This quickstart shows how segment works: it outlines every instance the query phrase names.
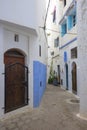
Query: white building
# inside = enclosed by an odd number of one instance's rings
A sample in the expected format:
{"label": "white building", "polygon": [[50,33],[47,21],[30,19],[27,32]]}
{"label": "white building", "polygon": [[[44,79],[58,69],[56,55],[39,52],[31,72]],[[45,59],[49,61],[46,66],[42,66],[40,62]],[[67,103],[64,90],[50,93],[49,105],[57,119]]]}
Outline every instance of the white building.
{"label": "white building", "polygon": [[[76,94],[80,97],[80,114],[78,114],[79,117],[87,120],[87,102],[86,104],[87,98],[87,1],[85,0],[60,0],[56,1],[52,0],[50,2],[50,7],[49,7],[47,23],[48,45],[48,78],[51,64],[51,61],[53,61],[53,71],[54,69],[56,73],[57,71],[56,66],[59,65],[60,65],[60,75],[61,83],[63,88],[68,90]],[[52,21],[53,15],[52,10],[55,5],[59,5],[57,9],[58,9],[56,13],[58,13],[56,19],[57,19],[57,23]],[[59,44],[60,48],[54,48],[54,39],[56,39],[56,37],[59,37]],[[58,27],[58,21],[60,25],[60,30]],[[50,53],[51,51],[52,55]],[[60,22],[59,20],[60,18]]]}
{"label": "white building", "polygon": [[59,54],[59,33],[58,29],[59,30],[58,26],[59,18],[59,9],[58,11],[59,6],[58,2],[55,0],[50,0],[50,4],[49,6],[47,20],[46,29],[48,37],[48,72],[47,76],[49,80],[50,74],[50,69],[52,64],[52,71],[53,75],[57,76],[57,77],[60,83],[60,77],[59,79],[60,75],[60,64],[59,57],[60,59]]}
{"label": "white building", "polygon": [[60,49],[61,67],[60,65],[61,71],[61,83],[64,88],[71,91],[72,92],[73,92],[78,95],[79,95],[79,90],[78,81],[79,83],[78,76],[78,55],[77,38],[77,4],[75,0],[60,0],[60,6],[61,18],[59,23],[60,25]]}
{"label": "white building", "polygon": [[78,0],[77,3],[77,10],[78,14],[77,12],[78,25],[77,28],[78,26],[78,57],[79,65],[78,69],[79,75],[79,80],[80,96],[80,117],[83,118],[87,120],[87,102],[86,104],[87,100],[87,1],[85,0],[81,1],[83,0]]}
{"label": "white building", "polygon": [[11,1],[11,0],[4,1],[6,0],[0,0],[0,116],[1,116],[8,112],[16,109],[23,106],[28,105],[32,107],[37,107],[39,104],[45,88],[46,86],[46,68],[47,60],[46,62],[47,56],[47,48],[46,39],[44,33],[44,29],[38,27],[40,26],[44,26],[45,15],[46,15],[45,1],[41,0],[32,1],[24,0],[18,0],[20,1],[15,0]]}

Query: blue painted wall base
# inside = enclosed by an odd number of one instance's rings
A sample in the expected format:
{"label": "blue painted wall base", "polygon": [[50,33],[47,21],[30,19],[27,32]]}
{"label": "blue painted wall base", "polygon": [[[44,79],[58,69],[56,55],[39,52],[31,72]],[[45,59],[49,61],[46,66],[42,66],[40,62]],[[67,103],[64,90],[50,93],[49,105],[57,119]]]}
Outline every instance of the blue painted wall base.
{"label": "blue painted wall base", "polygon": [[40,103],[46,87],[46,79],[47,69],[46,65],[45,65],[38,61],[34,61],[33,64],[33,105],[34,107],[38,107]]}

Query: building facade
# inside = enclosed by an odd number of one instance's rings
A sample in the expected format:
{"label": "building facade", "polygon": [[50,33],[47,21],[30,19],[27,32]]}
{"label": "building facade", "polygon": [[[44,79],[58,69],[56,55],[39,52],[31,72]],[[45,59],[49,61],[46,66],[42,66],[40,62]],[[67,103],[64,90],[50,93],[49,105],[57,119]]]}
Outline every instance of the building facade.
{"label": "building facade", "polygon": [[[51,75],[55,76],[56,77],[57,77],[59,83],[60,81],[60,63],[59,48],[59,28],[58,23],[59,19],[58,15],[59,17],[59,11],[58,7],[59,9],[59,4],[57,3],[60,3],[55,0],[50,0],[50,3],[48,13],[46,26],[46,30],[48,38],[48,72],[47,76],[50,81],[50,79]],[[51,72],[52,71],[52,74],[49,73],[51,73]],[[52,70],[51,69],[52,67]]]}
{"label": "building facade", "polygon": [[46,74],[47,66],[46,68],[47,63],[46,58],[47,60],[47,47],[45,34],[43,29],[38,26],[44,26],[45,15],[46,15],[45,1],[41,0],[35,0],[37,1],[32,0],[30,3],[28,0],[16,1],[6,0],[8,1],[2,0],[0,2],[0,98],[0,116],[4,115],[6,113],[21,107],[28,105],[32,107],[36,107],[39,106],[42,96],[46,87]]}
{"label": "building facade", "polygon": [[77,12],[78,24],[77,26],[78,30],[78,52],[79,50],[78,56],[79,68],[78,66],[79,76],[79,80],[80,96],[80,112],[79,117],[80,117],[87,120],[87,102],[86,104],[87,98],[87,75],[86,77],[87,71],[87,1],[85,0],[81,1],[83,0],[78,0],[77,3],[77,10],[78,14]]}
{"label": "building facade", "polygon": [[[54,22],[55,20],[52,21],[53,16],[52,9],[49,9],[48,18],[47,22],[48,22],[47,26],[48,30],[47,29],[48,39],[48,76],[49,78],[50,68],[52,69],[53,66],[53,70],[56,75],[58,75],[57,70],[57,66],[58,64],[60,75],[60,79],[61,87],[72,92],[80,97],[80,110],[78,116],[79,117],[87,120],[87,106],[86,102],[87,98],[87,74],[87,36],[87,1],[85,0],[60,0],[56,1],[51,1],[52,8],[56,5],[58,6],[56,14],[56,22]],[[55,39],[58,37],[59,45],[57,49],[58,41],[57,43]]]}
{"label": "building facade", "polygon": [[61,67],[61,83],[64,88],[71,91],[72,92],[78,95],[79,95],[79,91],[78,82],[79,82],[78,77],[78,53],[77,36],[77,2],[74,0],[60,0],[60,5],[61,9],[60,10],[61,14],[60,23],[59,21],[60,27],[60,50],[61,64],[60,69]]}

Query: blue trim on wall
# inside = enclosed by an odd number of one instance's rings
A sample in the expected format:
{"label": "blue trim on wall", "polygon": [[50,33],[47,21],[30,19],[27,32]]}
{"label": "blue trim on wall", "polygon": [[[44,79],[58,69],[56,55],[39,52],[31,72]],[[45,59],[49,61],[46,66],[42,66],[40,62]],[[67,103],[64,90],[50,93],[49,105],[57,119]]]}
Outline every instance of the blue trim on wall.
{"label": "blue trim on wall", "polygon": [[73,42],[77,40],[77,37],[76,37],[70,41],[58,49],[61,49],[67,46]]}
{"label": "blue trim on wall", "polygon": [[40,103],[46,87],[46,75],[47,69],[46,65],[45,65],[42,63],[38,61],[34,61],[33,64],[33,105],[34,107],[38,107]]}

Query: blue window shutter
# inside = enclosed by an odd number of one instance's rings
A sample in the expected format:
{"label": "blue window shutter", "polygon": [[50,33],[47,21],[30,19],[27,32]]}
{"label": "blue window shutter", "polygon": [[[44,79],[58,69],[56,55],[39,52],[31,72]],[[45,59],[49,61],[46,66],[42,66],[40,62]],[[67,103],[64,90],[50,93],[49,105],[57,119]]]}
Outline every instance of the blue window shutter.
{"label": "blue window shutter", "polygon": [[69,31],[72,27],[73,26],[72,21],[73,23],[72,19],[72,15],[68,16],[67,22],[68,28]]}
{"label": "blue window shutter", "polygon": [[63,37],[65,33],[65,29],[64,25],[61,25],[61,36]]}
{"label": "blue window shutter", "polygon": [[62,24],[61,27],[61,36],[63,37],[67,32],[67,25],[66,24]]}
{"label": "blue window shutter", "polygon": [[63,26],[61,24],[61,38],[63,35]]}

